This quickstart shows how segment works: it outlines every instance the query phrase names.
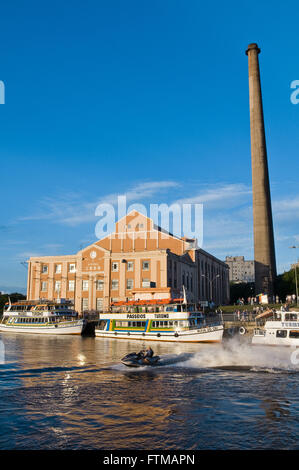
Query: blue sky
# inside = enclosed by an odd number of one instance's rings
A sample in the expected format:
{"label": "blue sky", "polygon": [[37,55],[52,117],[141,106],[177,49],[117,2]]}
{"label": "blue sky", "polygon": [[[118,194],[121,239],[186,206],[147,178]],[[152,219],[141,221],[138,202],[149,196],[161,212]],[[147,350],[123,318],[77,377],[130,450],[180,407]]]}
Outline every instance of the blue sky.
{"label": "blue sky", "polygon": [[1,79],[5,84],[5,105],[0,105],[1,203],[0,238],[0,290],[26,286],[26,269],[20,264],[31,255],[72,254],[95,239],[95,206],[103,200],[112,202],[117,194],[128,194],[129,203],[172,203],[177,201],[200,202],[204,204],[204,248],[222,259],[227,255],[242,255],[253,258],[247,59],[245,49],[249,42],[257,42],[261,48],[260,60],[275,232],[278,271],[287,270],[296,256],[290,245],[299,245],[299,189],[298,184],[299,106],[290,102],[290,83],[299,78],[298,53],[298,3],[294,1],[276,2],[212,2],[172,0],[132,1],[39,2],[29,1],[2,2],[0,9]]}

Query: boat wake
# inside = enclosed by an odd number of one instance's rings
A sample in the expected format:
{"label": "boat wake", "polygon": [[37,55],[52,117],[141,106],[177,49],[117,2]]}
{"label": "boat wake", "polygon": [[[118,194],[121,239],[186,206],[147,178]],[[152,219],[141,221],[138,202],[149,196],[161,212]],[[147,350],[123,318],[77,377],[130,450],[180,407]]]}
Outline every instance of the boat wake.
{"label": "boat wake", "polygon": [[266,346],[254,346],[237,338],[233,338],[216,347],[206,348],[201,348],[200,351],[185,359],[182,364],[178,361],[177,365],[185,368],[206,369],[217,369],[233,371],[277,373],[290,372],[294,373],[299,372],[299,364],[293,364],[292,355],[294,348],[288,347],[280,347],[270,348]]}

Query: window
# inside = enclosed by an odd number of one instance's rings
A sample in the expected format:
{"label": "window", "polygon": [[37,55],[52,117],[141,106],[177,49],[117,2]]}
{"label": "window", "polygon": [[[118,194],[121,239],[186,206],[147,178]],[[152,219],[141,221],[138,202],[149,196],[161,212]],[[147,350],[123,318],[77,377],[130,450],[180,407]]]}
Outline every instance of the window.
{"label": "window", "polygon": [[48,273],[48,265],[42,265],[42,273]]}
{"label": "window", "polygon": [[96,283],[96,290],[99,290],[100,291],[104,289],[104,281],[102,280],[97,280]]}
{"label": "window", "polygon": [[128,261],[127,264],[127,271],[133,271],[134,269],[134,262],[132,261]]}
{"label": "window", "polygon": [[76,264],[74,263],[70,263],[69,266],[69,271],[70,273],[75,272],[76,272]]}
{"label": "window", "polygon": [[55,292],[60,292],[61,288],[61,281],[55,281]]}
{"label": "window", "polygon": [[287,321],[291,321],[289,320],[293,321],[295,320],[296,322],[297,318],[297,314],[290,313],[286,313],[285,316],[285,320]]}
{"label": "window", "polygon": [[62,269],[62,265],[60,264],[56,264],[55,267],[55,272],[56,274],[61,273]]}
{"label": "window", "polygon": [[82,283],[82,290],[84,291],[88,291],[89,289],[89,281],[87,280],[83,280]]}
{"label": "window", "polygon": [[119,283],[117,279],[113,279],[115,280],[112,280],[112,284],[111,286],[112,290],[117,290],[119,285]]}
{"label": "window", "polygon": [[113,262],[112,265],[112,270],[113,272],[117,272],[118,270],[118,262]]}
{"label": "window", "polygon": [[97,298],[96,301],[96,310],[101,311],[103,311],[103,299],[101,298]]}
{"label": "window", "polygon": [[83,311],[88,309],[88,298],[82,298],[82,309]]}
{"label": "window", "polygon": [[150,280],[148,279],[142,279],[142,287],[146,288],[150,287]]}
{"label": "window", "polygon": [[75,289],[75,281],[73,280],[69,280],[68,285],[68,290],[70,291],[74,291]]}
{"label": "window", "polygon": [[44,281],[42,283],[42,290],[41,288],[42,292],[48,291],[47,290],[47,283],[48,282]]}
{"label": "window", "polygon": [[289,333],[289,337],[292,338],[299,338],[299,330],[291,330]]}
{"label": "window", "polygon": [[142,264],[142,268],[144,271],[148,271],[150,266],[150,262],[148,261],[143,261]]}
{"label": "window", "polygon": [[134,286],[134,280],[132,279],[127,279],[126,286],[127,289],[132,289]]}
{"label": "window", "polygon": [[276,335],[276,337],[283,338],[287,337],[287,330],[277,330]]}

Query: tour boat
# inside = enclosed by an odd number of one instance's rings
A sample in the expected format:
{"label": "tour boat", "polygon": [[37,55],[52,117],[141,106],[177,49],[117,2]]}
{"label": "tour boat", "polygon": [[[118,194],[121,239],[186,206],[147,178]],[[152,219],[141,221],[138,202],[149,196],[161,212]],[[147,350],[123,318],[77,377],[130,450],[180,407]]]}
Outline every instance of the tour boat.
{"label": "tour boat", "polygon": [[191,304],[183,303],[183,299],[178,299],[168,300],[145,300],[122,302],[118,302],[111,304],[110,313],[101,313],[99,317],[99,322],[95,329],[95,333],[96,337],[102,337],[120,339],[195,343],[206,343],[221,342],[223,334],[223,324],[222,320],[218,315],[214,314],[205,315],[197,309],[195,304]]}
{"label": "tour boat", "polygon": [[257,316],[255,320],[260,320],[263,318],[268,318],[264,326],[256,328],[252,339],[252,344],[257,345],[282,346],[295,346],[299,347],[299,313],[295,311],[267,311]]}
{"label": "tour boat", "polygon": [[70,303],[61,301],[21,301],[11,304],[5,304],[2,321],[0,323],[0,331],[8,331],[16,333],[50,334],[54,335],[81,334],[83,326],[83,320],[78,318],[77,312],[73,310]]}

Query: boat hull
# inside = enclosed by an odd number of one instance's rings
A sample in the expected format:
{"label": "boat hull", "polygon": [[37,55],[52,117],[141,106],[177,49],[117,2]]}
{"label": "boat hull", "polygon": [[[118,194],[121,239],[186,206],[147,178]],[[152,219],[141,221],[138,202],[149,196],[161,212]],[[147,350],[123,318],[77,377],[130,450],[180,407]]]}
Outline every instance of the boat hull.
{"label": "boat hull", "polygon": [[62,324],[57,326],[53,325],[47,326],[17,326],[2,324],[0,324],[0,332],[22,333],[37,334],[60,335],[80,335],[82,331],[83,321],[78,320],[74,325],[66,324]]}
{"label": "boat hull", "polygon": [[278,346],[295,347],[299,347],[299,338],[281,338],[271,337],[270,335],[265,337],[256,335],[252,337],[252,345],[273,346]]}
{"label": "boat hull", "polygon": [[96,337],[102,337],[114,339],[139,340],[146,341],[174,342],[177,343],[218,343],[222,341],[223,333],[223,324],[215,326],[194,330],[183,331],[179,333],[171,332],[163,332],[159,333],[153,332],[131,332],[115,331],[95,330]]}

